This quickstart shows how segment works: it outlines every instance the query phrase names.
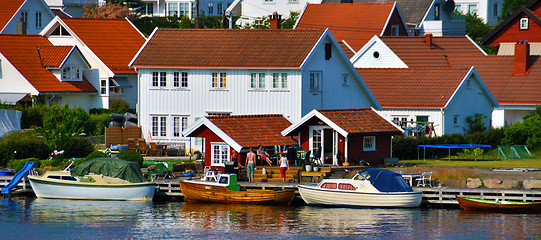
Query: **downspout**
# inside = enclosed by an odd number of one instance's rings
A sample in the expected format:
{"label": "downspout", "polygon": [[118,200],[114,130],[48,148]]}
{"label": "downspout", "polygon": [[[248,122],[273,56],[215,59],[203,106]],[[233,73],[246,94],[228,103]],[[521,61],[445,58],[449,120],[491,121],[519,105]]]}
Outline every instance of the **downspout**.
{"label": "downspout", "polygon": [[349,157],[348,146],[348,138],[347,136],[345,137],[344,152],[345,152],[344,157],[344,161],[348,163],[349,163],[349,159],[348,155]]}
{"label": "downspout", "polygon": [[445,128],[444,122],[445,124],[444,117],[445,117],[444,115],[445,111],[444,113],[444,108],[440,108],[441,117],[441,121],[442,131],[441,135],[444,135],[445,134],[445,130],[444,126]]}

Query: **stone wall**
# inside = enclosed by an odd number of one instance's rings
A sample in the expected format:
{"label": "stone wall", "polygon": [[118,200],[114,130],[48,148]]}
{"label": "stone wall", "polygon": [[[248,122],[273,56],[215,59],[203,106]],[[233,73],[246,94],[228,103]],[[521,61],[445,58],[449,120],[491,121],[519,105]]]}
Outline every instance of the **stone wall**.
{"label": "stone wall", "polygon": [[521,181],[517,180],[510,180],[490,179],[468,178],[466,184],[466,188],[478,188],[485,187],[483,188],[506,189],[541,189],[541,180],[525,180]]}

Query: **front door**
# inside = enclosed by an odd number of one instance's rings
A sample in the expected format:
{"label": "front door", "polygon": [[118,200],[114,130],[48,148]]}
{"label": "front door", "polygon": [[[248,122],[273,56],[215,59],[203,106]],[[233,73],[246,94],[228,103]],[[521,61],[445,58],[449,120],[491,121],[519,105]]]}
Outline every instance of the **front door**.
{"label": "front door", "polygon": [[[337,142],[338,136],[337,138],[338,133],[329,127],[327,126],[311,126],[310,129],[310,150],[312,151],[312,155],[317,159],[321,159],[324,164],[332,164],[337,165],[337,157],[336,157],[338,150]],[[318,157],[314,155],[319,154]],[[321,151],[318,150],[321,149]]]}

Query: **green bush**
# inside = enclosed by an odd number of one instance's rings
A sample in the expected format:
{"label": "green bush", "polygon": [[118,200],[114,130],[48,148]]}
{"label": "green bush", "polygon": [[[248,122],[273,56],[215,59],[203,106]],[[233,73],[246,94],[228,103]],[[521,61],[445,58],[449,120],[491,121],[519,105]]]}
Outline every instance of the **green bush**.
{"label": "green bush", "polygon": [[44,137],[47,144],[51,149],[56,149],[60,150],[66,142],[84,132],[84,127],[88,124],[89,118],[89,114],[80,107],[71,108],[66,104],[61,107],[57,105],[52,105],[45,115],[43,121],[43,126],[35,128],[37,132],[41,134]]}
{"label": "green bush", "polygon": [[13,169],[16,171],[20,171],[24,166],[27,162],[37,162],[39,166],[39,160],[36,158],[25,158],[27,159],[22,159],[14,160],[8,163],[8,167]]}
{"label": "green bush", "polygon": [[119,159],[125,160],[128,161],[136,162],[140,165],[138,166],[143,166],[143,160],[144,160],[141,154],[135,151],[131,150],[127,151],[124,151],[120,154]]}
{"label": "green bush", "polygon": [[78,163],[80,163],[91,160],[91,159],[105,157],[109,157],[106,154],[100,151],[95,151],[91,153],[83,160],[85,161],[81,161]]}
{"label": "green bush", "polygon": [[521,122],[516,122],[512,125],[507,127],[505,130],[505,136],[502,140],[502,145],[525,145],[529,148],[533,148],[539,146],[541,135],[541,115],[533,115],[533,116],[526,118]]}
{"label": "green bush", "polygon": [[[417,145],[446,144],[485,144],[493,146],[493,148],[499,146],[504,134],[504,129],[500,128],[496,129],[490,129],[484,132],[477,132],[472,134],[464,135],[458,134],[438,136],[439,137],[427,137],[423,136],[417,137],[397,137],[393,138],[392,143],[393,156],[402,159],[416,159],[419,157],[423,159],[424,149],[418,149]],[[450,153],[448,149],[426,149],[426,157],[439,156],[446,156]],[[457,152],[463,150],[451,150],[451,154],[456,154]]]}
{"label": "green bush", "polygon": [[129,103],[125,100],[118,98],[114,98],[110,100],[109,104],[109,108],[111,112],[121,114],[128,112],[129,108]]}
{"label": "green bush", "polygon": [[105,127],[107,127],[110,121],[110,114],[108,113],[101,113],[99,114],[90,114],[88,123],[85,127],[85,132],[93,136],[102,135],[104,132]]}
{"label": "green bush", "polygon": [[13,159],[22,159],[31,158],[44,159],[48,158],[49,154],[51,153],[51,149],[48,147],[43,139],[38,137],[37,133],[30,131],[23,132],[13,132],[3,137],[0,141],[0,166],[6,166],[9,161]]}
{"label": "green bush", "polygon": [[76,137],[71,139],[64,143],[62,148],[65,152],[64,153],[64,157],[69,159],[70,158],[83,158],[87,156],[94,151],[95,148],[93,143],[87,138],[83,137]]}

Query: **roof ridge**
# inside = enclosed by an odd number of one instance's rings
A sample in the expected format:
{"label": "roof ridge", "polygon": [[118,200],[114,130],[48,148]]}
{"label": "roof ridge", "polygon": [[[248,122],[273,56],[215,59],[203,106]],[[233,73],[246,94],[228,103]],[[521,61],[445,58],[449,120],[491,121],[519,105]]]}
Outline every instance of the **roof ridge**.
{"label": "roof ridge", "polygon": [[231,115],[213,116],[206,116],[207,118],[212,119],[217,119],[234,118],[250,118],[269,117],[273,117],[284,116],[281,114],[254,114],[252,115],[248,114],[242,114],[238,115]]}
{"label": "roof ridge", "polygon": [[112,19],[108,18],[87,18],[77,17],[73,17],[71,18],[61,19],[64,21],[67,19],[68,21],[73,20],[100,20],[117,21],[125,21],[125,19],[123,18]]}
{"label": "roof ridge", "polygon": [[188,28],[190,29],[184,28],[158,28],[158,30],[177,31],[217,31],[215,32],[222,31],[244,31],[248,32],[265,31],[270,31],[283,32],[287,31],[296,32],[305,32],[303,31],[310,32],[319,32],[325,29],[318,28],[320,29],[210,29],[208,28],[202,29]]}

